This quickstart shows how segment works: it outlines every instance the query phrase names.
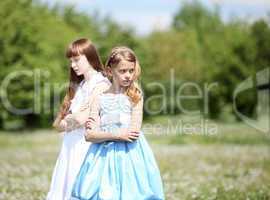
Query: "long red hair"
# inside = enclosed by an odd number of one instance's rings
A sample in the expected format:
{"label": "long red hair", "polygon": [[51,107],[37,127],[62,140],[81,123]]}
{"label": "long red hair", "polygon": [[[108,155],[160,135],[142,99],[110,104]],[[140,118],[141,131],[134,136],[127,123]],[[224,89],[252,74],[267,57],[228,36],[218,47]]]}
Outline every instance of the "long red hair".
{"label": "long red hair", "polygon": [[[66,51],[66,58],[71,59],[69,58],[75,57],[81,55],[85,55],[88,61],[93,68],[97,71],[103,72],[103,65],[102,63],[99,55],[96,48],[90,40],[85,38],[81,38],[81,39],[76,40],[69,45]],[[53,127],[57,128],[58,127],[60,122],[68,113],[71,103],[71,101],[74,97],[77,88],[80,83],[84,78],[84,76],[82,75],[78,76],[72,68],[71,66],[70,69],[70,76],[69,85],[65,96],[62,104],[55,120],[53,124]]]}

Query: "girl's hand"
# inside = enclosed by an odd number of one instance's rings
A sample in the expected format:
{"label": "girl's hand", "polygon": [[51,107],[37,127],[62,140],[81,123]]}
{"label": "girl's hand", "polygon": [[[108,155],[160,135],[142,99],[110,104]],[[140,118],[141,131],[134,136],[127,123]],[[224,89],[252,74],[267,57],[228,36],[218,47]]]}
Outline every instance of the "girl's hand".
{"label": "girl's hand", "polygon": [[137,132],[127,132],[127,130],[123,130],[125,131],[119,133],[118,138],[120,141],[131,142],[132,142],[138,139],[139,135],[139,133]]}
{"label": "girl's hand", "polygon": [[95,121],[93,118],[89,117],[86,122],[85,124],[85,128],[88,129],[92,129],[93,128],[93,124]]}
{"label": "girl's hand", "polygon": [[59,129],[62,130],[66,130],[67,128],[67,123],[65,119],[62,119],[59,124]]}

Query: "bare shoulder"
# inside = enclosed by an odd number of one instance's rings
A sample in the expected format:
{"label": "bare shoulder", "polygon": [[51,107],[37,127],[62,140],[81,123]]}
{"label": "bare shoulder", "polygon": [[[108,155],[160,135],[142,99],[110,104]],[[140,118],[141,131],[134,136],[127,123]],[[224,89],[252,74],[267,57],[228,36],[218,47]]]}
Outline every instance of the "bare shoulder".
{"label": "bare shoulder", "polygon": [[100,94],[103,93],[109,89],[110,88],[110,84],[107,82],[101,82],[97,84],[94,90],[95,95],[96,94]]}

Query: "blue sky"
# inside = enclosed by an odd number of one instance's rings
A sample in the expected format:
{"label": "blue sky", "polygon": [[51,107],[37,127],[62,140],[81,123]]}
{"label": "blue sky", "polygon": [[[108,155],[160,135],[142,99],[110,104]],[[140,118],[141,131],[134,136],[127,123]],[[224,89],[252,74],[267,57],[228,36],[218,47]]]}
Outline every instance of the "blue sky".
{"label": "blue sky", "polygon": [[[120,0],[41,0],[52,4],[58,2],[65,4],[71,4],[75,5],[77,9],[93,15],[97,10],[102,16],[109,15],[120,24],[127,25],[134,27],[138,35],[145,35],[156,29],[161,30],[166,30],[171,23],[173,15],[180,7],[185,0],[138,0],[134,1]],[[216,4],[218,4],[220,8],[222,18],[226,21],[233,17],[238,17],[247,19],[250,21],[262,17],[266,18],[269,11],[270,13],[270,0],[201,0],[202,3],[211,9]]]}

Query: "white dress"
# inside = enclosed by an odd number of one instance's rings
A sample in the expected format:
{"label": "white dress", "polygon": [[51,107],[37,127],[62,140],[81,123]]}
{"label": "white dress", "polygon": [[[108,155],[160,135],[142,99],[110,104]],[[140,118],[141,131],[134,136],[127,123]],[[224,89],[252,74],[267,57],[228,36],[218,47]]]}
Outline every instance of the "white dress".
{"label": "white dress", "polygon": [[[52,177],[50,189],[47,195],[47,200],[66,200],[70,199],[72,190],[73,184],[82,164],[90,144],[90,142],[86,142],[84,136],[85,130],[84,126],[76,129],[69,132],[64,132],[63,140],[61,150],[56,163]],[[78,111],[82,105],[86,103],[93,90],[97,84],[104,81],[108,83],[108,79],[103,76],[99,71],[98,73],[94,74],[92,78],[88,82],[83,81],[79,86],[71,103],[70,110],[74,112]]]}

